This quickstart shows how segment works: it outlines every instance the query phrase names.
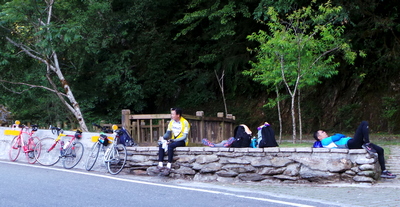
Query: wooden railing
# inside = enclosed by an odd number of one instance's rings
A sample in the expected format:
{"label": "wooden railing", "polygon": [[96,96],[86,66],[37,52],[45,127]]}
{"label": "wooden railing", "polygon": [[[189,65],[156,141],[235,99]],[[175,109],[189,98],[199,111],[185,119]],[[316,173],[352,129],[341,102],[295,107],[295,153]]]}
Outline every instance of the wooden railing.
{"label": "wooden railing", "polygon": [[[127,129],[137,142],[142,143],[156,143],[160,136],[164,135],[168,126],[168,124],[171,119],[171,114],[131,114],[130,110],[126,109],[122,111],[122,118],[121,122],[123,127]],[[190,128],[189,138],[191,143],[201,143],[202,138],[207,138],[214,142],[219,142],[232,136],[234,128],[235,121],[233,116],[228,115],[228,118],[224,117],[204,117],[202,112],[197,112],[196,116],[184,114],[182,116],[187,119],[191,127]]]}

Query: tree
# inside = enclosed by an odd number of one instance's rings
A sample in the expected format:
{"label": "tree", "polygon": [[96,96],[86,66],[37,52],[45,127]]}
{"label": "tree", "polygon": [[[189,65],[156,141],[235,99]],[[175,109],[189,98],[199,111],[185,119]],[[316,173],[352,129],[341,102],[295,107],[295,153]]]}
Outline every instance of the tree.
{"label": "tree", "polygon": [[[8,43],[19,49],[16,50],[11,47],[8,48],[16,55],[21,52],[45,65],[46,69],[45,75],[50,87],[36,85],[28,83],[22,83],[7,81],[13,84],[20,84],[32,87],[39,87],[54,92],[65,106],[73,113],[80,126],[82,131],[88,131],[79,105],[75,98],[71,88],[63,74],[58,56],[58,47],[67,46],[77,40],[81,39],[80,35],[76,33],[74,29],[77,25],[60,24],[52,18],[57,19],[53,12],[55,1],[53,0],[38,2],[19,0],[14,0],[3,5],[1,14],[2,28],[9,32],[4,36]],[[57,86],[52,77],[55,75],[59,81],[60,86]],[[64,92],[59,91],[60,87]]]}
{"label": "tree", "polygon": [[269,28],[269,32],[261,30],[248,36],[249,40],[257,41],[261,44],[252,51],[257,52],[257,58],[258,62],[251,62],[252,69],[245,71],[244,74],[254,76],[254,80],[273,88],[283,83],[291,98],[291,108],[292,124],[293,142],[296,143],[296,123],[295,100],[297,94],[300,89],[318,83],[321,77],[330,77],[337,73],[336,68],[339,64],[335,58],[338,54],[343,54],[345,59],[351,64],[354,60],[357,54],[351,51],[350,46],[341,36],[345,29],[344,25],[339,25],[336,21],[337,14],[341,11],[341,7],[332,7],[329,1],[320,5],[314,10],[317,1],[313,0],[310,6],[298,9],[283,17],[279,16],[273,7],[269,7],[267,14],[270,20],[266,23]]}

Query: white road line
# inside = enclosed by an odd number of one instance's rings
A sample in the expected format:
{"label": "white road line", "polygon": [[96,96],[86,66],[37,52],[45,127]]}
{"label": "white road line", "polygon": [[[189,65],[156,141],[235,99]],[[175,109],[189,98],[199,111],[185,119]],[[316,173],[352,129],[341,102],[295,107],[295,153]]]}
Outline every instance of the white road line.
{"label": "white road line", "polygon": [[314,207],[310,205],[308,205],[295,203],[282,201],[278,200],[268,199],[256,197],[238,195],[236,194],[223,192],[219,191],[211,190],[200,189],[188,187],[170,185],[164,184],[154,183],[143,181],[133,180],[122,178],[115,177],[108,175],[102,175],[85,172],[69,170],[67,169],[55,168],[37,165],[35,165],[20,163],[1,161],[0,162],[0,163],[17,165],[33,167],[45,169],[50,169],[52,170],[66,172],[78,174],[87,175],[105,178],[121,181],[129,182],[133,183],[149,185],[156,186],[171,188],[181,189],[201,192],[231,196],[241,198],[256,200],[274,203],[287,205],[301,207]]}

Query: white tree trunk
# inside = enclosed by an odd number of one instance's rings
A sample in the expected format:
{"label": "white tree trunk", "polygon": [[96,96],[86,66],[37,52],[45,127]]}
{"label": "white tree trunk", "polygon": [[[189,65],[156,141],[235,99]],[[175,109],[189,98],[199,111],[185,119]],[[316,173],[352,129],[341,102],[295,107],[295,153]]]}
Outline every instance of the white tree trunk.
{"label": "white tree trunk", "polygon": [[[73,113],[77,120],[80,126],[82,131],[86,132],[88,130],[86,125],[78,103],[75,98],[72,92],[68,83],[64,77],[59,65],[57,54],[53,49],[50,57],[44,54],[39,51],[35,51],[22,43],[17,43],[10,38],[6,37],[7,40],[14,45],[19,48],[25,53],[29,56],[47,65],[47,72],[46,76],[49,82],[52,86],[54,90],[49,90],[56,93],[60,99],[69,110]],[[39,19],[39,25],[50,25],[52,13],[52,8],[55,0],[49,0],[51,1],[46,1],[47,5],[47,19],[46,24]],[[65,93],[62,93],[57,90],[57,86],[53,83],[50,77],[50,72],[54,72],[57,76]],[[69,103],[63,98],[67,96]],[[47,89],[49,88],[43,87],[41,87]]]}

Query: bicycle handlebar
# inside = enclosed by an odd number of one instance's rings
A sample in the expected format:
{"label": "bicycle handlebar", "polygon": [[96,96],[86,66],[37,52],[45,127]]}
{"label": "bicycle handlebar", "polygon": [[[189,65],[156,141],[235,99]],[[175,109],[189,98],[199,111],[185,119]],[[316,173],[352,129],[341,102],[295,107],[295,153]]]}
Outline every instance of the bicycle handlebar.
{"label": "bicycle handlebar", "polygon": [[95,123],[92,123],[92,125],[98,127],[100,129],[101,129],[102,132],[107,133],[112,133],[114,132],[110,129],[109,128],[108,126],[101,126]]}
{"label": "bicycle handlebar", "polygon": [[[60,136],[58,135],[63,134],[63,129],[58,127],[55,127],[50,125],[49,129],[51,129],[51,130],[54,135],[56,131],[57,133],[58,136]],[[79,139],[82,137],[82,132],[78,129],[77,129],[75,134],[74,136]],[[68,134],[67,136],[69,136]]]}

